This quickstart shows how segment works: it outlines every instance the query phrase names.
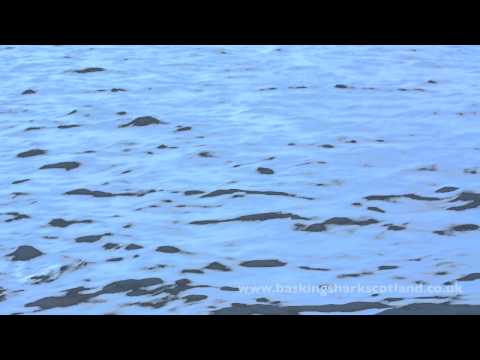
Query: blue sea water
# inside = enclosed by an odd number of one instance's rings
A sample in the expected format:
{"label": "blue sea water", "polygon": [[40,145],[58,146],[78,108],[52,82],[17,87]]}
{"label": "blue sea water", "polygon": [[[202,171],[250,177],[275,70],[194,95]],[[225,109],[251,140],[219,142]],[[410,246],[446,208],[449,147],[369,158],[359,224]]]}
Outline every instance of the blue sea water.
{"label": "blue sea water", "polygon": [[[371,314],[419,302],[480,305],[478,224],[480,202],[479,123],[480,73],[479,46],[0,46],[0,314],[193,314],[258,312],[331,313]],[[123,126],[147,115],[159,121],[146,126]],[[44,150],[31,157],[30,150]]]}

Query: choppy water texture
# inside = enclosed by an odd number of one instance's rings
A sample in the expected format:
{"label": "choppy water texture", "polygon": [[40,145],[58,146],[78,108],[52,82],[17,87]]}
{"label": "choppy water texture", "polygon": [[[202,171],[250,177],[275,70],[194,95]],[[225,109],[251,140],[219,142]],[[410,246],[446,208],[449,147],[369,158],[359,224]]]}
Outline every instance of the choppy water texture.
{"label": "choppy water texture", "polygon": [[[479,313],[480,137],[480,47],[473,46],[1,46],[0,51],[0,181],[0,314],[332,314]],[[317,286],[397,286],[388,290],[311,292],[304,287]],[[402,286],[424,287],[419,293],[399,291]],[[446,285],[458,286],[458,292],[446,291]]]}

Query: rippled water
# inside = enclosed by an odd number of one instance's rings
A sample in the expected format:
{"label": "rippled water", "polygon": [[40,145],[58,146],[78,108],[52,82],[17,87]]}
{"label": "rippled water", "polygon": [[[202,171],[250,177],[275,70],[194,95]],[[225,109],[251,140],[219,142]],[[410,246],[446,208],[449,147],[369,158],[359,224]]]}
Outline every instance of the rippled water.
{"label": "rippled water", "polygon": [[480,187],[479,139],[480,47],[474,46],[0,46],[0,174],[0,313],[81,314],[275,314],[415,312],[453,313],[477,312],[480,304],[479,236]]}

